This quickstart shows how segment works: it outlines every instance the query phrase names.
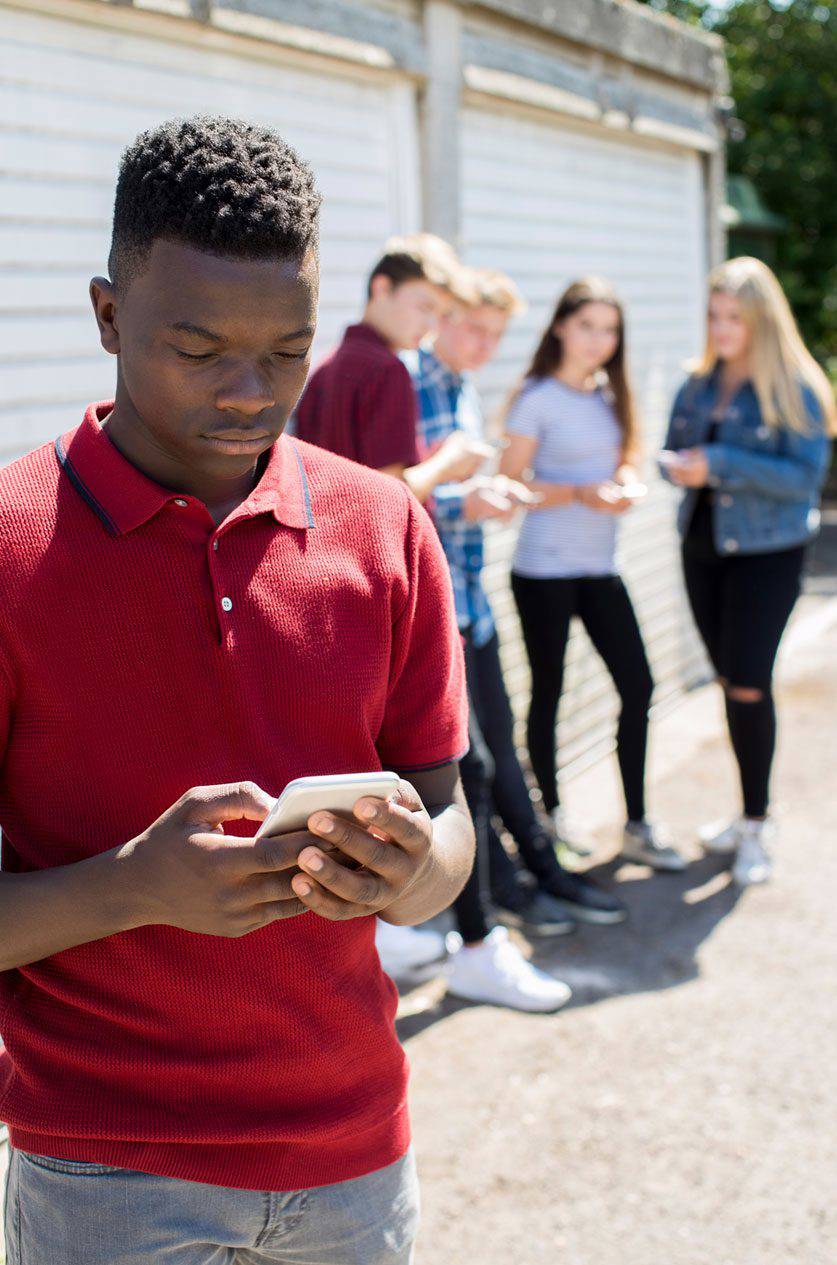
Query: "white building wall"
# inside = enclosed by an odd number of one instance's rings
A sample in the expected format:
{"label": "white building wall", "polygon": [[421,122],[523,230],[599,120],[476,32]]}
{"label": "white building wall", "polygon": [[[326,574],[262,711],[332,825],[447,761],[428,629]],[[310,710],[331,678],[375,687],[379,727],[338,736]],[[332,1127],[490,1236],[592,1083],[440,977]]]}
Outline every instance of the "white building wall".
{"label": "white building wall", "polygon": [[[484,372],[481,385],[489,412],[495,412],[528,360],[562,289],[572,280],[593,272],[612,281],[626,303],[629,359],[640,407],[651,492],[646,503],[632,511],[622,523],[622,561],[646,640],[660,702],[677,693],[702,670],[703,662],[684,604],[673,521],[673,494],[656,476],[652,458],[664,433],[670,399],[683,374],[684,361],[698,351],[703,333],[704,207],[697,153],[498,104],[471,104],[462,117],[462,236],[468,261],[503,268],[513,277],[531,306],[511,327],[498,357]],[[575,629],[570,646],[560,745],[562,764],[599,752],[612,741],[616,699],[605,670],[580,628]],[[519,717],[524,713],[530,680],[507,579],[515,531],[492,533],[488,582],[502,635],[507,679]]]}
{"label": "white building wall", "polygon": [[344,325],[357,317],[368,267],[388,234],[418,227],[416,111],[412,85],[393,76],[327,73],[305,69],[290,57],[266,60],[112,28],[0,7],[0,462],[5,462],[74,424],[87,401],[112,393],[115,361],[101,350],[86,290],[91,275],[106,272],[114,184],[120,153],[138,132],[171,117],[202,112],[240,116],[275,127],[313,164],[324,196],[320,317],[315,358],[337,339]]}

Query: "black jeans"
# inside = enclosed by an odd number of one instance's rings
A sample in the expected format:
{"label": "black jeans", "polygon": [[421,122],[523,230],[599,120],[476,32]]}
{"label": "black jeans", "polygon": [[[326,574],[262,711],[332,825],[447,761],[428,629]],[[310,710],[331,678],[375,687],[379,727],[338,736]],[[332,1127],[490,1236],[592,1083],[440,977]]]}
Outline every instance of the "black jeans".
{"label": "black jeans", "polygon": [[532,675],[532,695],[528,719],[529,756],[548,812],[558,806],[556,747],[556,721],[563,685],[564,662],[571,618],[577,615],[608,670],[622,702],[617,731],[617,754],[629,820],[640,821],[645,815],[644,778],[649,709],[653,684],[638,623],[625,585],[617,575],[566,578],[531,578],[512,573],[512,589],[520,617]]}
{"label": "black jeans", "polygon": [[719,555],[703,534],[685,538],[683,550],[684,577],[693,616],[715,671],[728,687],[760,691],[761,698],[751,701],[736,700],[727,693],[726,706],[729,731],[740,774],[745,816],[764,817],[768,809],[770,775],[775,748],[776,718],[771,686],[773,667],[781,638],[800,591],[805,555],[805,546],[777,552],[728,557]]}
{"label": "black jeans", "polygon": [[489,898],[488,894],[489,838],[492,807],[490,793],[491,780],[493,776],[493,761],[480,729],[469,689],[469,750],[460,762],[460,774],[464,793],[473,821],[476,840],[475,858],[468,880],[453,905],[457,926],[464,943],[469,944],[482,940],[490,931],[488,916]]}
{"label": "black jeans", "polygon": [[536,814],[514,742],[514,719],[506,689],[499,652],[499,639],[496,632],[486,644],[477,648],[467,632],[464,638],[467,682],[473,711],[472,727],[476,727],[490,756],[490,765],[486,764],[489,781],[489,813],[487,847],[491,891],[501,900],[519,884],[519,873],[500,840],[491,818],[496,814],[513,838],[526,867],[537,879],[544,880],[553,876],[559,869],[551,837]]}

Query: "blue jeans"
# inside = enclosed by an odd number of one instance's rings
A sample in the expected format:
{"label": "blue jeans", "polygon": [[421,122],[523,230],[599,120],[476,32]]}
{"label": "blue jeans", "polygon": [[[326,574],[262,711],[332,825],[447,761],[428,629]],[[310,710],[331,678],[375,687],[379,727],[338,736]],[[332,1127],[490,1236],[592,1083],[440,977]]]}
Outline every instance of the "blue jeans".
{"label": "blue jeans", "polygon": [[12,1149],[7,1178],[5,1220],[7,1265],[176,1265],[410,1265],[419,1216],[418,1184],[412,1148],[398,1162],[355,1180],[292,1192],[276,1193],[235,1189],[164,1177],[98,1164],[43,1157]]}

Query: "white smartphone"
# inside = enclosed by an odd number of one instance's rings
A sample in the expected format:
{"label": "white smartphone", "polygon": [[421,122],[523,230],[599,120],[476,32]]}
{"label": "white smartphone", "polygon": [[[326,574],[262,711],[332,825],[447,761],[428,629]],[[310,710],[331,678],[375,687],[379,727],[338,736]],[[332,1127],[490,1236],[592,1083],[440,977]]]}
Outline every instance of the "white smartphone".
{"label": "white smartphone", "polygon": [[308,818],[318,810],[325,810],[351,818],[356,802],[365,795],[386,800],[397,788],[400,779],[394,772],[375,772],[301,777],[292,781],[286,786],[256,834],[256,838],[269,837],[306,829]]}
{"label": "white smartphone", "polygon": [[623,498],[630,500],[638,500],[644,497],[647,493],[648,489],[644,483],[636,481],[620,485],[617,485]]}
{"label": "white smartphone", "polygon": [[679,452],[664,449],[657,452],[657,460],[659,464],[665,467],[672,467],[681,463],[681,456]]}

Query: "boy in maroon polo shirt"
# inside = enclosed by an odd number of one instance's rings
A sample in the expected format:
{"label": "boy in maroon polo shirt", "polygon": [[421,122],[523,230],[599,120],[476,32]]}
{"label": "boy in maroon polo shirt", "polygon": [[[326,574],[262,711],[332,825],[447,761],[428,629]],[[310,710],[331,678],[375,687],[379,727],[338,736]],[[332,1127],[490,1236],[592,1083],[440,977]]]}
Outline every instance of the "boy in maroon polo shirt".
{"label": "boy in maroon polo shirt", "polygon": [[341,342],[312,373],[293,417],[297,437],[369,467],[403,479],[422,503],[439,483],[469,478],[491,454],[491,448],[465,435],[452,436],[432,453],[421,453],[417,440],[417,407],[410,375],[396,353],[416,349],[437,331],[439,319],[453,300],[464,297],[466,276],[449,244],[430,233],[390,239],[370,274],[367,285],[367,300],[361,322],[348,327]]}
{"label": "boy in maroon polo shirt", "polygon": [[[271,131],[223,119],[166,124],[139,137],[123,158],[117,189],[109,280],[95,278],[90,288],[103,346],[118,357],[116,402],[91,406],[80,426],[0,472],[0,927],[0,1011],[6,1048],[0,1060],[0,1117],[10,1123],[12,1147],[5,1214],[8,1265],[120,1265],[291,1262],[297,1265],[402,1265],[411,1259],[418,1207],[405,1101],[405,1061],[394,1031],[395,995],[374,950],[375,913],[394,923],[419,922],[447,906],[466,880],[474,847],[455,762],[467,744],[461,654],[444,561],[429,519],[401,484],[281,434],[306,376],[317,299],[317,196],[309,168]],[[304,832],[255,843],[252,836],[275,796],[294,776],[387,768],[409,775],[391,802],[359,800],[354,824],[317,811]]]}

